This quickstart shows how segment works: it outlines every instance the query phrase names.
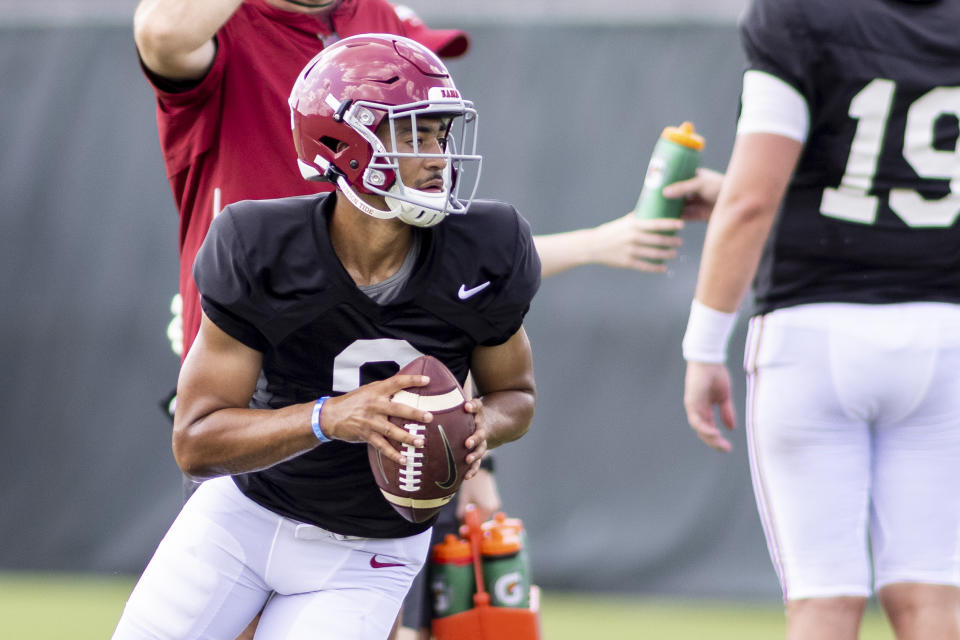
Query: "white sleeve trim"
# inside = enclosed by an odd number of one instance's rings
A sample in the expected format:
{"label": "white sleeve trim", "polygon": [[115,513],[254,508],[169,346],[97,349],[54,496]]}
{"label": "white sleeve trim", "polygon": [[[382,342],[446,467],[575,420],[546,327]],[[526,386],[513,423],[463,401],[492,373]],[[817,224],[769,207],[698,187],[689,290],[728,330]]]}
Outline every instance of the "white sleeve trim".
{"label": "white sleeve trim", "polygon": [[737,128],[737,135],[752,133],[771,133],[781,135],[804,143],[808,134],[810,121],[808,104],[802,94],[789,84],[777,77],[768,73],[756,70],[749,70],[744,73],[741,100],[741,112]]}

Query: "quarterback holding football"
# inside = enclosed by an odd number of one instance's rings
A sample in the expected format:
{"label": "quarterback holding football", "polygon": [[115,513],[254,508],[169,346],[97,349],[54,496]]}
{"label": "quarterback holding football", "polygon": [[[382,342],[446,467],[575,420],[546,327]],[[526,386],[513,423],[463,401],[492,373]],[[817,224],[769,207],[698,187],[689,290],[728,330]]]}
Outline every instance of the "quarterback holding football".
{"label": "quarterback holding football", "polygon": [[[132,593],[113,638],[235,638],[262,609],[257,638],[362,640],[387,638],[409,586],[425,561],[434,511],[423,500],[445,501],[461,480],[475,474],[487,449],[521,437],[529,427],[535,402],[532,356],[522,323],[540,279],[540,265],[527,222],[508,204],[473,199],[481,159],[475,152],[476,110],[458,91],[444,64],[424,46],[400,36],[366,34],[346,38],[323,50],[301,72],[289,98],[294,144],[303,177],[335,183],[335,193],[231,204],[215,220],[193,266],[204,313],[199,334],[184,363],[179,380],[173,446],[177,462],[187,475],[208,479],[185,504]],[[425,474],[417,479],[442,484],[441,494],[408,495],[378,486],[370,460],[383,467]],[[417,457],[436,450],[443,456],[436,479]],[[451,443],[438,447],[427,431],[437,417]],[[470,371],[478,396],[464,401],[461,388]],[[426,354],[434,364],[400,371]]]}

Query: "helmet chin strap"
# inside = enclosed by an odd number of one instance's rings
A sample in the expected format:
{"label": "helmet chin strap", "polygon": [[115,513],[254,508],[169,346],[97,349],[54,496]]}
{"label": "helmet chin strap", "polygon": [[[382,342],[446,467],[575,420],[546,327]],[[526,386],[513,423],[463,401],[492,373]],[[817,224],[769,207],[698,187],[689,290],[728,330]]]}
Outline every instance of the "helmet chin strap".
{"label": "helmet chin strap", "polygon": [[[352,205],[364,213],[378,219],[388,219],[397,218],[410,226],[425,227],[434,226],[443,220],[446,214],[442,209],[435,209],[418,206],[389,196],[384,197],[390,210],[384,211],[374,207],[362,199],[351,186],[344,176],[340,175],[337,178],[337,184],[340,190]],[[437,205],[442,208],[445,202],[445,194],[424,194],[424,196],[437,201]],[[396,186],[390,189],[395,190]]]}
{"label": "helmet chin strap", "polygon": [[[444,209],[446,204],[447,193],[434,193],[419,192],[419,197],[435,207],[427,207],[413,204],[409,202],[395,198],[389,195],[385,196],[386,203],[399,219],[412,226],[429,227],[436,225],[446,217],[447,213]],[[387,191],[398,194],[403,190],[399,184],[395,184]]]}
{"label": "helmet chin strap", "polygon": [[352,205],[364,213],[378,219],[391,219],[398,216],[392,211],[384,211],[374,207],[362,199],[354,190],[345,177],[342,174],[337,177],[336,183],[338,187]]}
{"label": "helmet chin strap", "polygon": [[398,218],[406,224],[424,228],[436,225],[446,217],[448,211],[445,211],[448,196],[447,192],[433,193],[417,191],[418,197],[434,207],[421,206],[390,196],[389,193],[400,195],[405,190],[399,182],[395,182],[384,196],[389,209],[385,211],[372,206],[361,198],[349,183],[344,174],[332,167],[330,163],[318,155],[315,160],[324,171],[322,175],[317,169],[298,159],[301,175],[308,180],[315,180],[325,175],[327,179],[334,179],[339,189],[353,206],[366,214],[378,219],[387,219]]}

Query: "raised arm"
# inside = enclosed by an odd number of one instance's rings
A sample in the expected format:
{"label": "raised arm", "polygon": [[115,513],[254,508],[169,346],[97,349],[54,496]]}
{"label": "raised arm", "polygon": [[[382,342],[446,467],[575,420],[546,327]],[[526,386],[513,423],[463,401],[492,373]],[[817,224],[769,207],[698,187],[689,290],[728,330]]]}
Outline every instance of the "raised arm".
{"label": "raised arm", "polygon": [[160,76],[175,80],[200,79],[207,71],[213,62],[216,52],[216,46],[213,39],[215,34],[241,4],[244,0],[141,0],[134,13],[134,39],[141,58],[148,69]]}

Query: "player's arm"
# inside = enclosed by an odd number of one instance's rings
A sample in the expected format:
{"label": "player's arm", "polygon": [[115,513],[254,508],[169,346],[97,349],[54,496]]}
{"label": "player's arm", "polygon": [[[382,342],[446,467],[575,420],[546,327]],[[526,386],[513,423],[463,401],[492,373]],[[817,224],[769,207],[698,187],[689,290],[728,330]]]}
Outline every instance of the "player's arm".
{"label": "player's arm", "polygon": [[[199,479],[263,469],[322,445],[312,427],[313,402],[266,410],[248,408],[262,365],[262,354],[233,338],[204,315],[198,336],[182,366],[178,386],[178,402],[174,420],[173,449],[176,462],[186,474]],[[420,422],[430,422],[430,413],[389,401],[400,388],[425,385],[425,376],[396,375],[386,380],[367,384],[349,393],[325,401],[320,416],[320,429],[326,438],[375,444],[386,455],[403,464],[402,457],[386,439],[415,445],[417,438],[390,423],[390,415]]]}
{"label": "player's arm", "polygon": [[472,505],[476,508],[481,521],[489,520],[502,506],[501,500],[497,486],[495,477],[491,471],[481,468],[476,475],[463,482],[457,494],[456,516],[459,521],[463,522],[468,505]]}
{"label": "player's arm", "polygon": [[467,447],[474,449],[468,456],[468,461],[475,464],[470,477],[474,474],[485,451],[521,437],[528,429],[533,417],[536,394],[531,349],[525,330],[521,327],[514,335],[501,345],[475,348],[471,357],[471,370],[479,397],[468,401],[468,409],[478,413],[478,427],[482,427],[482,433],[477,433],[467,441]]}
{"label": "player's arm", "polygon": [[719,408],[722,421],[728,429],[734,428],[735,423],[728,371],[724,364],[725,336],[722,345],[704,345],[711,332],[700,329],[728,315],[730,325],[756,271],[764,244],[774,221],[778,208],[802,149],[802,143],[789,137],[766,133],[750,133],[737,137],[728,169],[707,229],[691,318],[684,341],[684,356],[687,361],[684,400],[688,421],[702,441],[719,451],[729,451],[731,447],[714,421],[714,406]]}
{"label": "player's arm", "polygon": [[802,149],[802,143],[784,136],[764,133],[739,135],[733,149],[728,170],[706,233],[695,296],[698,301],[712,308],[726,312],[735,312],[743,298],[758,266],[763,247],[771,228],[781,201]]}
{"label": "player's arm", "polygon": [[533,237],[541,261],[543,277],[554,275],[578,266],[589,264],[599,264],[619,268],[627,268],[651,272],[663,272],[667,268],[660,261],[672,259],[676,256],[676,248],[683,244],[679,237],[656,232],[679,230],[683,225],[683,221],[670,219],[655,219],[645,220],[629,214],[595,227]]}
{"label": "player's arm", "polygon": [[174,80],[186,80],[202,78],[212,64],[216,53],[214,36],[244,0],[141,0],[134,13],[134,39],[141,58],[148,69],[159,76]]}

